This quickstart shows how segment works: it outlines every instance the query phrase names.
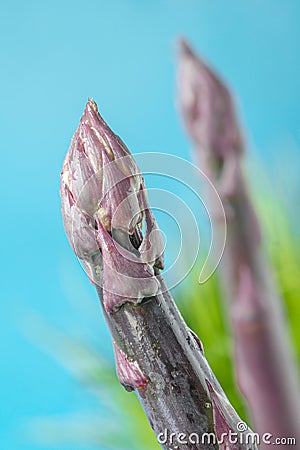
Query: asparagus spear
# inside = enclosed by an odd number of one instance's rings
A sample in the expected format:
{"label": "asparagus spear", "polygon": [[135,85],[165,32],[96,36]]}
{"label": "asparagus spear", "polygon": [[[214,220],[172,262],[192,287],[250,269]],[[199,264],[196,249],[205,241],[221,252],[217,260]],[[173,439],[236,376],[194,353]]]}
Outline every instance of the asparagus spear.
{"label": "asparagus spear", "polygon": [[[286,326],[283,308],[268,262],[264,256],[260,226],[249,196],[242,169],[242,160],[244,152],[244,144],[241,130],[237,121],[232,96],[223,81],[199,58],[185,41],[181,41],[179,60],[178,95],[180,108],[184,123],[194,146],[194,155],[200,167],[210,178],[217,189],[226,211],[227,221],[227,241],[224,254],[219,268],[224,291],[227,297],[234,338],[236,371],[238,384],[249,405],[255,429],[261,436],[265,433],[271,433],[273,438],[290,437],[297,438],[300,446],[299,401],[299,389],[296,369],[286,334]],[[270,445],[262,443],[260,448],[267,449]],[[283,444],[275,447],[282,450],[287,446]],[[218,217],[212,217],[216,224],[218,229]]]}
{"label": "asparagus spear", "polygon": [[61,177],[62,212],[66,234],[75,253],[83,262],[90,279],[95,285],[113,341],[117,374],[121,383],[127,390],[136,392],[144,409],[150,424],[164,449],[256,449],[255,445],[229,442],[230,433],[236,433],[243,438],[247,433],[237,433],[240,420],[230,404],[206,361],[199,338],[187,327],[164,283],[160,271],[163,267],[162,241],[158,227],[149,205],[143,178],[132,156],[121,139],[112,132],[99,113],[95,102],[89,100],[74,136],[64,162]]}

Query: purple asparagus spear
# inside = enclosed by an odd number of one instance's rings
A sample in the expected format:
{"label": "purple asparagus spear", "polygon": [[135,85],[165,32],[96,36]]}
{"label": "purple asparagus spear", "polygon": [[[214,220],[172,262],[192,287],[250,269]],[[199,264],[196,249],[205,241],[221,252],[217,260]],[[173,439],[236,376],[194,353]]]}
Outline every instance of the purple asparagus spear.
{"label": "purple asparagus spear", "polygon": [[[299,399],[299,389],[296,370],[286,336],[286,325],[280,299],[267,261],[263,253],[260,227],[249,196],[242,171],[241,162],[244,151],[244,145],[231,94],[223,82],[193,51],[185,41],[181,41],[180,48],[178,86],[179,103],[184,123],[194,145],[196,158],[201,168],[210,178],[216,187],[226,210],[228,231],[225,252],[219,268],[228,302],[234,336],[235,356],[237,380],[241,390],[248,402],[256,431],[261,435],[268,433],[272,434],[273,438],[290,437],[298,439],[300,446]],[[261,443],[261,449],[269,449],[269,444]],[[282,450],[287,446],[283,444],[275,447]],[[212,217],[216,224],[218,229],[218,217]]]}
{"label": "purple asparagus spear", "polygon": [[144,181],[134,160],[125,145],[109,128],[99,114],[95,102],[89,100],[64,162],[61,177],[62,212],[67,235],[75,253],[84,263],[90,278],[96,287],[113,340],[117,375],[126,389],[136,391],[147,415],[150,424],[163,447],[169,449],[256,449],[255,445],[248,446],[242,443],[237,446],[227,446],[226,442],[218,444],[217,440],[224,429],[237,431],[237,425],[240,420],[230,404],[207,363],[202,351],[202,344],[187,327],[165,285],[159,269],[163,268],[163,244],[157,224],[149,206]]}

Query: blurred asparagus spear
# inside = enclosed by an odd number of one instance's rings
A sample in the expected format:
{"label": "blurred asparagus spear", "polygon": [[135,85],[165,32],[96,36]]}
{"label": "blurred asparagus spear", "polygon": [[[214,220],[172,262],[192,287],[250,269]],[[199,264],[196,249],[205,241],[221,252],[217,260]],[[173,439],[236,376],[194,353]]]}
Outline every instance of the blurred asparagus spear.
{"label": "blurred asparagus spear", "polygon": [[[235,115],[234,104],[230,92],[220,79],[193,51],[183,39],[180,43],[178,86],[179,103],[184,123],[195,148],[194,154],[198,164],[215,185],[217,189],[226,211],[228,231],[225,252],[220,265],[220,272],[229,307],[234,336],[236,371],[238,384],[250,407],[255,429],[259,434],[270,433],[275,437],[298,437],[300,446],[299,428],[299,390],[296,369],[287,338],[284,313],[278,293],[262,248],[261,230],[248,193],[241,166],[244,149],[242,134]],[[212,220],[216,222],[218,230],[218,217],[213,216]],[[265,444],[261,444],[262,449],[270,447]],[[286,448],[285,444],[275,448]]]}
{"label": "blurred asparagus spear", "polygon": [[[95,103],[89,99],[64,161],[61,177],[62,214],[67,235],[74,252],[84,262],[88,275],[96,287],[113,340],[117,374],[122,385],[129,391],[135,390],[144,408],[150,424],[163,447],[168,450],[179,445],[179,449],[255,449],[256,445],[234,444],[228,442],[230,432],[237,433],[240,419],[232,408],[203,355],[202,346],[197,336],[187,328],[159,272],[163,265],[163,246],[159,230],[148,203],[144,182],[136,163],[123,142],[110,129],[99,114]],[[206,433],[211,433],[215,438],[222,439],[222,433],[227,433],[220,444]],[[141,228],[143,222],[146,230],[142,233]]]}

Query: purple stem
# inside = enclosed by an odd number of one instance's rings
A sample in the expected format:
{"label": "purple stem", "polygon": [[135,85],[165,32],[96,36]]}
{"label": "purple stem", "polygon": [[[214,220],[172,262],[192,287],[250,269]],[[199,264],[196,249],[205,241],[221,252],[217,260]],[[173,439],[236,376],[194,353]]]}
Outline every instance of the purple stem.
{"label": "purple stem", "polygon": [[[212,70],[196,55],[186,42],[182,41],[180,54],[178,86],[181,112],[188,132],[195,146],[195,155],[199,165],[215,185],[225,208],[228,228],[226,247],[219,269],[228,304],[234,337],[236,371],[238,384],[249,405],[255,429],[261,436],[265,433],[271,433],[273,438],[292,437],[297,439],[300,446],[299,399],[299,390],[297,374],[287,338],[285,315],[269,266],[264,255],[260,227],[245,184],[241,163],[244,147],[241,131],[235,117],[233,100],[228,89]],[[271,445],[261,443],[261,449],[267,450]],[[217,230],[220,226],[217,217],[213,217]],[[283,444],[275,447],[283,450],[287,446]]]}

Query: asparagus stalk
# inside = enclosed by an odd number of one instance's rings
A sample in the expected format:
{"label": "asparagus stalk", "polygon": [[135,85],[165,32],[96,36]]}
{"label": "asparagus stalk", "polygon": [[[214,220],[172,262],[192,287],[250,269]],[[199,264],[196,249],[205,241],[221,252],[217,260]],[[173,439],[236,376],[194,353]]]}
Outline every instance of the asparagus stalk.
{"label": "asparagus stalk", "polygon": [[[297,374],[287,338],[284,313],[274,280],[264,254],[260,227],[248,193],[241,165],[244,152],[244,144],[241,131],[236,118],[232,96],[223,82],[193,51],[183,40],[180,47],[178,87],[179,103],[184,123],[195,148],[195,156],[198,163],[214,184],[217,189],[226,211],[228,231],[225,251],[220,267],[220,272],[229,307],[234,337],[236,371],[238,384],[249,405],[255,429],[259,434],[270,433],[274,438],[289,437],[297,438],[300,446],[299,425],[299,392]],[[268,449],[269,445],[261,443],[261,449]],[[275,447],[280,449],[287,448],[284,444]],[[212,217],[217,226],[218,217]]]}
{"label": "asparagus stalk", "polygon": [[[143,178],[132,156],[121,139],[114,134],[99,114],[96,104],[89,99],[64,161],[61,177],[62,214],[67,235],[74,252],[83,262],[90,279],[96,287],[113,342],[117,375],[122,385],[129,391],[136,391],[150,424],[164,449],[256,449],[256,444],[247,445],[252,436],[251,431],[238,433],[239,418],[229,402],[205,359],[200,340],[186,325],[164,283],[160,271],[163,267],[162,241],[158,227],[149,205]],[[239,442],[235,443],[235,432]]]}

